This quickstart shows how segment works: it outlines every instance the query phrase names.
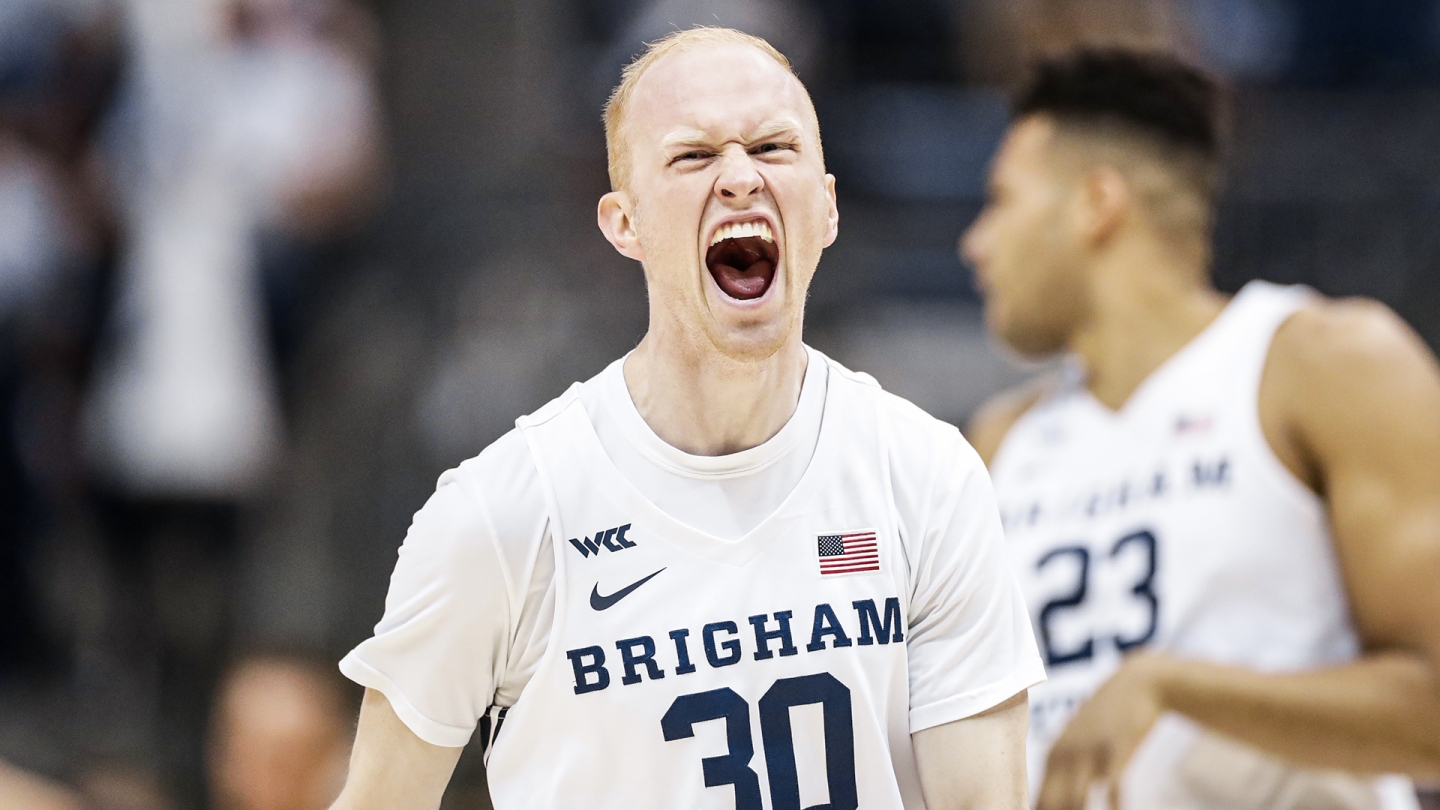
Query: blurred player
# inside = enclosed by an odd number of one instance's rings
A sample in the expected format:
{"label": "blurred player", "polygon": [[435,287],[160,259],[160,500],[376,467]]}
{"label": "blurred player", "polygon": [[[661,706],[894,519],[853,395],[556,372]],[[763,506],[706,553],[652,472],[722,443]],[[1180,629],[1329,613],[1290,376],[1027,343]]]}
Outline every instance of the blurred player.
{"label": "blurred player", "polygon": [[344,781],[345,759],[351,731],[338,674],[332,669],[304,657],[285,654],[250,655],[238,661],[221,681],[212,714],[207,759],[211,803],[213,810],[322,810],[331,804]]}
{"label": "blurred player", "polygon": [[987,206],[961,244],[975,268],[991,332],[1025,356],[1072,355],[1074,364],[1059,378],[1003,396],[981,410],[969,434],[991,467],[1007,536],[1048,666],[1049,681],[1031,692],[1030,763],[1042,810],[1080,809],[1095,782],[1109,782],[1130,808],[1413,808],[1406,779],[1372,780],[1319,771],[1440,773],[1440,418],[1440,373],[1431,354],[1399,318],[1375,301],[1326,299],[1306,289],[1253,282],[1230,300],[1212,289],[1207,271],[1220,148],[1216,85],[1170,57],[1114,50],[1081,50],[1043,62],[1016,100],[1013,123],[995,162]]}
{"label": "blurred player", "polygon": [[435,808],[458,755],[484,716],[490,792],[499,810],[542,808],[949,809],[1023,807],[1024,690],[1042,676],[1028,619],[1004,554],[1001,529],[983,465],[957,432],[802,344],[804,298],[822,251],[838,233],[833,177],[825,173],[815,109],[782,55],[761,40],[725,29],[694,29],[665,37],[628,68],[606,111],[612,188],[599,202],[599,227],[619,252],[642,263],[649,291],[650,329],[636,350],[541,409],[469,462],[447,473],[406,537],[377,634],[342,661],[343,672],[368,688],[341,808]]}

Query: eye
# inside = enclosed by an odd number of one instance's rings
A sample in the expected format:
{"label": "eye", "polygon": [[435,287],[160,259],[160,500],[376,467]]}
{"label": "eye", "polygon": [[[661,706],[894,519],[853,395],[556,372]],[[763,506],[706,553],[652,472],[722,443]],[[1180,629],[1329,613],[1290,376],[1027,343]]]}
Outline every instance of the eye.
{"label": "eye", "polygon": [[672,157],[667,165],[673,165],[683,162],[689,162],[705,160],[713,156],[712,153],[701,150],[692,150]]}
{"label": "eye", "polygon": [[765,154],[783,151],[794,151],[795,147],[793,144],[778,142],[767,142],[754,147],[749,150],[751,154]]}

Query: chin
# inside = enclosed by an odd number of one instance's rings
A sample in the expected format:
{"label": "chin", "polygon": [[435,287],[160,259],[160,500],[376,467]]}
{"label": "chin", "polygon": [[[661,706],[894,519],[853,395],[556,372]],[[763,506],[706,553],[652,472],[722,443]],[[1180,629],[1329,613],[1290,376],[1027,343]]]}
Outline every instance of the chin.
{"label": "chin", "polygon": [[760,296],[749,299],[737,299],[727,294],[712,277],[706,285],[709,314],[707,329],[712,344],[725,356],[741,362],[758,362],[771,358],[788,344],[803,320],[803,311],[797,311],[792,302],[803,299],[803,295],[797,299],[792,290],[788,289],[784,272],[779,270]]}
{"label": "chin", "polygon": [[795,331],[792,318],[788,317],[779,322],[769,321],[741,325],[737,324],[711,323],[710,341],[720,353],[735,361],[750,363],[768,360],[786,347]]}
{"label": "chin", "polygon": [[992,328],[991,332],[1013,351],[1028,360],[1040,360],[1054,356],[1065,349],[1065,342],[1050,329],[1012,323],[998,328]]}
{"label": "chin", "polygon": [[804,312],[795,311],[789,304],[790,297],[786,290],[771,288],[762,299],[752,302],[731,302],[721,291],[712,288],[709,292],[711,298],[709,316],[706,330],[714,347],[727,357],[740,362],[757,362],[769,359],[784,348],[799,331]]}

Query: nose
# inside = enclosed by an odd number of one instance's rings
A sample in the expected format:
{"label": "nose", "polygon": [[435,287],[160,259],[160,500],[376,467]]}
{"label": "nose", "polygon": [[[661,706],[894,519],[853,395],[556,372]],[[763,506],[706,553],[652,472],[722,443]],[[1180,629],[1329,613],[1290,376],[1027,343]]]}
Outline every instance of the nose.
{"label": "nose", "polygon": [[983,213],[967,228],[958,241],[957,248],[958,255],[963,262],[973,267],[977,267],[984,260],[986,252],[985,223],[985,217]]}
{"label": "nose", "polygon": [[764,179],[757,170],[750,155],[737,145],[733,145],[722,154],[720,174],[715,185],[716,194],[723,200],[730,202],[742,201],[761,192],[765,186]]}

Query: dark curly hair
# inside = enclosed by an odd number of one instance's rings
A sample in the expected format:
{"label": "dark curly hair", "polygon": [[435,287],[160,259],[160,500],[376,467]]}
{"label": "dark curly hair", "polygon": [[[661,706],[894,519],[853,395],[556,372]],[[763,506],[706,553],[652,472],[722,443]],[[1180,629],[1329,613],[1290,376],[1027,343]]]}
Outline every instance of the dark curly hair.
{"label": "dark curly hair", "polygon": [[1167,53],[1119,47],[1081,46],[1033,61],[1028,79],[1012,98],[1012,119],[1017,121],[1032,115],[1050,116],[1059,127],[1104,138],[1120,134],[1155,146],[1155,153],[1212,204],[1220,187],[1221,163],[1225,149],[1224,100],[1221,85],[1206,73]]}
{"label": "dark curly hair", "polygon": [[1121,125],[1155,137],[1170,145],[1192,150],[1209,157],[1218,157],[1222,149],[1220,86],[1211,76],[1169,54],[1115,47],[1081,47],[1034,61],[1029,79],[1013,98],[1012,112],[1017,119],[1034,114],[1047,114],[1064,123]]}

